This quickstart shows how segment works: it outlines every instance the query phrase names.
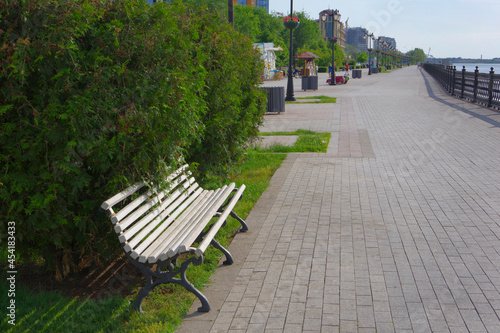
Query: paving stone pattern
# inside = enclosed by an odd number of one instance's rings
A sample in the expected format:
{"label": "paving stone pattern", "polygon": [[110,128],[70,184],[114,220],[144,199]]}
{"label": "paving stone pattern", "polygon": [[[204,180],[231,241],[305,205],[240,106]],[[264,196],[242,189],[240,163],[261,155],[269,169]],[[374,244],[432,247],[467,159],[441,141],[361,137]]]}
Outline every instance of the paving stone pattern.
{"label": "paving stone pattern", "polygon": [[500,331],[500,112],[447,96],[429,76],[415,67],[408,67],[389,74],[365,75],[342,86],[330,87],[325,84],[326,77],[320,77],[319,91],[300,92],[300,80],[295,80],[296,96],[324,95],[338,97],[337,104],[287,104],[285,114],[267,116],[261,131],[308,129],[332,132],[332,140],[327,154],[290,154],[247,219],[251,231],[236,236],[229,249],[235,257],[235,265],[218,268],[211,284],[204,291],[212,305],[212,312],[201,314],[196,312],[198,300],[177,332],[493,332]]}

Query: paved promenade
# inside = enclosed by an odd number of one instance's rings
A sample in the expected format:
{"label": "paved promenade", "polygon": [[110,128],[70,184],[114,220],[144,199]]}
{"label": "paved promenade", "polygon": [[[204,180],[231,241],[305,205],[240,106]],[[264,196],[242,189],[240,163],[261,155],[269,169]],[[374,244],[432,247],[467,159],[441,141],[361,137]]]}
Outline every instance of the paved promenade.
{"label": "paved promenade", "polygon": [[[413,66],[392,72],[351,79],[347,85],[329,87],[323,73],[318,91],[300,92],[300,80],[295,80],[295,97],[324,95],[338,97],[337,104],[287,104],[285,114],[266,116],[261,130],[266,132],[301,129],[332,132],[332,139],[327,154],[290,154],[247,219],[250,231],[236,236],[229,249],[234,256],[235,264],[217,269],[210,286],[203,291],[213,306],[209,313],[197,313],[198,299],[177,332],[500,332],[500,112],[458,100],[445,94],[427,74]],[[287,84],[285,80],[265,85]]]}

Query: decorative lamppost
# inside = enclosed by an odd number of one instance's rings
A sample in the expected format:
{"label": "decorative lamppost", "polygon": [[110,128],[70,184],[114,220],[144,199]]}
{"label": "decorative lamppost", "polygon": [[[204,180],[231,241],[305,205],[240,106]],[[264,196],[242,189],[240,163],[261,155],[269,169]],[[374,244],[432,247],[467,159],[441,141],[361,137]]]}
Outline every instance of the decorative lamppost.
{"label": "decorative lamppost", "polygon": [[374,40],[374,35],[372,32],[371,34],[365,33],[364,38],[365,39],[369,38],[368,39],[368,45],[367,43],[368,48],[367,49],[369,53],[368,58],[368,66],[369,72],[368,70],[368,75],[371,75],[371,66],[370,62],[372,47],[372,40]]}
{"label": "decorative lamppost", "polygon": [[395,49],[391,44],[390,49],[390,53],[391,69],[392,67],[393,66],[394,66],[395,59],[394,57],[394,53]]}
{"label": "decorative lamppost", "polygon": [[377,57],[377,69],[378,67],[380,72],[380,68],[379,68],[381,64],[380,54],[382,46],[382,42],[383,40],[380,36],[377,41],[377,51],[376,49]]}
{"label": "decorative lamppost", "polygon": [[285,101],[296,101],[294,96],[293,77],[293,70],[292,66],[293,58],[293,29],[297,28],[300,22],[299,22],[297,17],[293,17],[293,0],[290,0],[290,16],[284,18],[284,24],[286,28],[290,30],[289,51],[289,64],[288,71],[287,92]]}
{"label": "decorative lamppost", "polygon": [[393,46],[391,45],[388,46],[389,51],[388,54],[389,65],[392,69],[393,63]]}
{"label": "decorative lamppost", "polygon": [[384,65],[386,68],[387,71],[387,64],[388,58],[387,54],[388,54],[387,52],[388,48],[387,48],[389,44],[385,41],[383,42],[384,48]]}
{"label": "decorative lamppost", "polygon": [[340,21],[341,16],[338,11],[339,10],[327,10],[329,11],[324,10],[321,17],[324,23],[325,22],[327,21],[328,16],[330,16],[332,23],[332,36],[330,40],[332,44],[332,70],[331,74],[330,85],[336,85],[335,66],[335,45],[337,41],[337,39],[335,36],[335,23],[336,21]]}

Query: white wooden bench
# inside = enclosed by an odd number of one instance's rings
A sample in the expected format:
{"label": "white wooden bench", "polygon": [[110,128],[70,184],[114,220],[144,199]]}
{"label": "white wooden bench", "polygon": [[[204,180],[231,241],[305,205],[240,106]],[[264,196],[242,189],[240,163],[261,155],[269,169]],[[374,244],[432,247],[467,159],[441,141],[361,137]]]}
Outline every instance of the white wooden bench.
{"label": "white wooden bench", "polygon": [[[190,264],[199,265],[203,262],[203,254],[210,243],[224,253],[226,258],[223,264],[233,264],[232,255],[214,239],[219,229],[224,226],[229,215],[241,222],[243,232],[248,230],[247,224],[232,211],[236,203],[242,196],[245,187],[243,184],[238,190],[233,183],[216,190],[205,190],[198,185],[188,170],[187,164],[168,176],[166,188],[149,187],[143,182],[133,185],[104,202],[100,207],[109,213],[115,231],[126,255],[133,265],[143,273],[146,278],[146,285],[140,290],[134,305],[135,309],[142,312],[142,301],[158,284],[175,283],[183,286],[198,297],[202,304],[197,311],[204,312],[211,310],[207,298],[186,279],[186,271]],[[178,267],[175,267],[178,257],[185,253],[193,254]]]}

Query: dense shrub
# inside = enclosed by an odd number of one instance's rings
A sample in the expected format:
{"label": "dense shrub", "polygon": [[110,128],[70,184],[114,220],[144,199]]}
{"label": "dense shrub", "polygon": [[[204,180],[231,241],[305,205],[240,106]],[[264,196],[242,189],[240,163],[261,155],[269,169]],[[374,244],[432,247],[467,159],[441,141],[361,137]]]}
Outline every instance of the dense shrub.
{"label": "dense shrub", "polygon": [[[97,212],[101,202],[127,185],[142,179],[156,179],[182,155],[207,166],[230,162],[241,152],[238,146],[254,135],[263,110],[261,94],[255,84],[258,61],[248,42],[234,32],[215,15],[207,12],[188,10],[181,5],[149,5],[142,0],[13,0],[0,3],[0,183],[1,217],[0,234],[5,234],[7,221],[16,221],[16,248],[20,260],[43,258],[49,269],[57,269],[59,278],[68,272],[96,261],[106,249],[110,226],[103,213]],[[115,238],[109,248],[115,249]]]}
{"label": "dense shrub", "polygon": [[249,137],[255,137],[258,133],[262,112],[265,108],[265,98],[256,86],[260,83],[263,64],[252,46],[252,42],[246,38],[241,38],[239,33],[225,25],[212,25],[214,17],[205,15],[202,19],[201,48],[203,54],[207,56],[203,64],[209,74],[205,77],[207,112],[203,117],[203,123],[206,128],[205,132],[201,140],[196,142],[189,150],[189,159],[199,163],[199,168],[202,173],[224,171],[224,167],[230,164],[240,156]]}

